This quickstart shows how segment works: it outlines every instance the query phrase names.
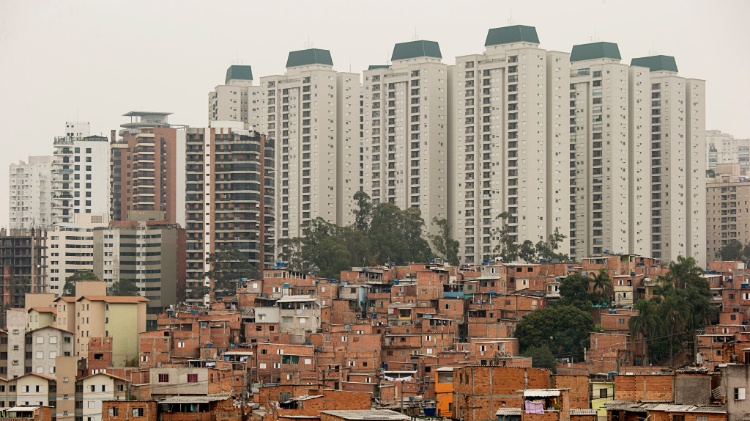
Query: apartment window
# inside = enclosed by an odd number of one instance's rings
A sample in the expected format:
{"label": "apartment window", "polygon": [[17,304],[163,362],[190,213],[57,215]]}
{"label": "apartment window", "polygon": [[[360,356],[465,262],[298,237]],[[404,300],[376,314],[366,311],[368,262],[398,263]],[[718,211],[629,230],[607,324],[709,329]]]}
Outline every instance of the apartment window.
{"label": "apartment window", "polygon": [[111,417],[118,417],[119,415],[119,408],[117,407],[109,407],[108,410],[108,416]]}
{"label": "apartment window", "polygon": [[608,389],[604,388],[606,389],[601,389],[599,390],[600,398],[607,398],[608,396]]}
{"label": "apartment window", "polygon": [[198,381],[198,375],[196,374],[188,374],[187,377],[187,382],[190,383],[197,383]]}
{"label": "apartment window", "polygon": [[743,387],[735,387],[734,390],[734,399],[737,400],[745,400],[746,393],[746,389]]}
{"label": "apartment window", "polygon": [[158,377],[158,381],[161,383],[169,382],[169,375],[167,374],[159,374]]}
{"label": "apartment window", "polygon": [[144,415],[144,408],[140,407],[142,408],[133,408],[132,411],[132,416],[135,417],[143,417]]}

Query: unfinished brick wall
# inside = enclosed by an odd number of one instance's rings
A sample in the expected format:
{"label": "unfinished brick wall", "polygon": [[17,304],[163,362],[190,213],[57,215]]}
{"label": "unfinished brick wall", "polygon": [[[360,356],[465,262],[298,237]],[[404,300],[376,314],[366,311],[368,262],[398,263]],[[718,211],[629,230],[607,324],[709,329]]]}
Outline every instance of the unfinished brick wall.
{"label": "unfinished brick wall", "polygon": [[615,377],[615,399],[638,402],[649,401],[655,401],[672,402],[674,398],[674,375],[619,375]]}
{"label": "unfinished brick wall", "polygon": [[570,408],[577,409],[588,409],[590,399],[589,390],[589,380],[588,376],[580,375],[552,375],[553,388],[562,389],[569,389],[570,404]]}

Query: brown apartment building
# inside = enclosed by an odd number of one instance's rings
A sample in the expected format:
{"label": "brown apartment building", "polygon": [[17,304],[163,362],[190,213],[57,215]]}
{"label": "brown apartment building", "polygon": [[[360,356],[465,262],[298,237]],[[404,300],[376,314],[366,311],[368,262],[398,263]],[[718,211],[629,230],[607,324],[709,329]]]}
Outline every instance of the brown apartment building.
{"label": "brown apartment building", "polygon": [[208,285],[203,275],[209,268],[205,261],[212,253],[223,248],[234,248],[243,252],[251,263],[260,268],[273,264],[274,251],[273,233],[274,179],[274,141],[254,131],[245,129],[241,122],[213,122],[221,127],[187,129],[186,140],[187,147],[186,172],[187,287],[186,294],[188,302],[201,302],[205,299],[192,293],[195,288]]}
{"label": "brown apartment building", "polygon": [[181,127],[171,127],[166,118],[172,113],[132,111],[124,115],[131,118],[131,122],[121,124],[120,139],[111,144],[111,209],[113,221],[127,221],[129,212],[134,211],[160,211],[165,213],[166,219],[171,224],[179,223],[184,225],[184,184],[185,132]]}

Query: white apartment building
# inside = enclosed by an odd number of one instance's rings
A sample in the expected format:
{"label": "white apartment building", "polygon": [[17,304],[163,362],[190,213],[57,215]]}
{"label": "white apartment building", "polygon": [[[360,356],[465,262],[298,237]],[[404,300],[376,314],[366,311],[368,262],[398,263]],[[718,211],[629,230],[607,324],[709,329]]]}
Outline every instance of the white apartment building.
{"label": "white apartment building", "polygon": [[649,145],[650,86],[648,69],[621,64],[618,45],[607,41],[574,46],[571,53],[570,102],[570,209],[571,225],[570,234],[571,256],[578,259],[604,253],[632,253],[651,256],[650,229],[650,176]]}
{"label": "white apartment building", "polygon": [[47,292],[54,294],[58,297],[62,294],[66,279],[79,271],[94,271],[94,228],[107,226],[108,214],[83,214],[79,213],[73,215],[73,221],[69,223],[63,223],[55,226],[54,230],[48,231],[47,247],[45,250],[48,267],[48,287]]}
{"label": "white apartment building", "polygon": [[[449,158],[449,179],[452,184],[448,200],[449,220],[461,245],[459,253],[466,263],[477,263],[492,256],[495,243],[493,232],[505,224],[517,242],[546,240],[557,229],[567,236],[570,221],[568,212],[570,181],[568,174],[569,128],[567,124],[567,111],[569,76],[569,54],[540,49],[535,27],[517,25],[490,29],[486,39],[484,53],[457,57],[452,72],[450,87],[453,111],[449,128],[452,133]],[[569,248],[566,242],[559,251],[567,254]],[[504,221],[497,216],[507,212],[508,218]]]}
{"label": "white apartment building", "polygon": [[54,225],[73,222],[73,215],[77,213],[104,214],[109,215],[110,194],[110,149],[109,138],[102,136],[89,136],[88,123],[66,123],[66,136],[54,138],[54,157],[52,167],[52,221]]}
{"label": "white apartment building", "polygon": [[350,223],[353,219],[353,196],[359,188],[359,74],[335,72],[329,50],[308,49],[289,53],[285,74],[261,77],[261,86],[254,98],[251,91],[249,123],[254,125],[258,131],[275,140],[276,223],[275,228],[276,240],[302,235],[302,225],[318,217],[342,225]]}
{"label": "white apartment building", "polygon": [[10,229],[50,228],[52,221],[52,156],[30,156],[27,162],[21,161],[17,164],[10,164],[9,177],[9,186],[10,196],[9,200]]}
{"label": "white apartment building", "polygon": [[730,134],[722,132],[718,130],[708,130],[706,133],[706,144],[707,170],[715,170],[718,164],[724,164],[739,163],[739,140]]}
{"label": "white apartment building", "polygon": [[420,40],[395,44],[390,66],[371,66],[364,74],[363,99],[363,189],[371,198],[373,204],[392,203],[402,209],[418,207],[428,228],[432,226],[433,218],[447,218],[448,183],[447,164],[448,156],[449,68],[441,62],[442,57],[438,43],[433,41]]}
{"label": "white apartment building", "polygon": [[216,86],[214,91],[209,93],[208,104],[208,121],[234,121],[249,122],[249,99],[253,96],[251,92],[257,91],[259,87],[253,85],[253,80],[252,67],[248,65],[232,65],[227,70],[225,84]]}
{"label": "white apartment building", "polygon": [[678,256],[692,256],[700,266],[706,266],[706,184],[705,107],[705,81],[678,76],[678,71],[674,57],[661,55],[634,58],[630,65],[650,68],[650,81],[651,101],[650,105],[651,161],[651,209],[652,257],[675,261]]}
{"label": "white apartment building", "polygon": [[750,169],[750,139],[739,139],[730,134],[722,132],[718,130],[706,130],[706,160],[707,170],[715,170],[718,164],[732,164],[739,163],[743,175],[747,174],[748,169]]}

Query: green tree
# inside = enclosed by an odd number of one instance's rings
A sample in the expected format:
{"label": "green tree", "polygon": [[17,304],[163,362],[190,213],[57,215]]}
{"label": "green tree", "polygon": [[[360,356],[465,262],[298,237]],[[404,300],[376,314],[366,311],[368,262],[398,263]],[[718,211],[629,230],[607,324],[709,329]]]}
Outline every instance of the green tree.
{"label": "green tree", "polygon": [[527,263],[532,263],[538,260],[537,257],[537,249],[531,240],[526,240],[518,247],[518,257],[523,260]]}
{"label": "green tree", "polygon": [[434,216],[433,220],[433,224],[437,226],[438,230],[438,234],[432,235],[428,234],[429,239],[432,243],[437,253],[446,260],[454,264],[458,264],[459,262],[458,254],[459,248],[459,242],[451,237],[451,227],[447,219],[440,219]]}
{"label": "green tree", "polygon": [[75,285],[76,281],[99,281],[98,277],[91,271],[77,271],[72,275],[66,278],[66,282],[65,283],[62,294],[64,296],[75,296]]}
{"label": "green tree", "polygon": [[432,253],[424,233],[424,223],[419,208],[414,207],[403,210],[390,203],[382,203],[375,206],[368,236],[371,242],[372,256],[375,261],[380,264],[388,262],[393,262],[397,264],[403,264],[413,262],[426,262]]}
{"label": "green tree", "polygon": [[723,246],[718,252],[716,257],[718,257],[724,261],[744,261],[746,260],[745,256],[743,252],[746,247],[739,240],[733,239]]}
{"label": "green tree", "polygon": [[369,195],[362,191],[358,191],[353,197],[357,205],[356,209],[352,211],[355,215],[354,229],[355,229],[361,232],[367,232],[370,226],[370,222],[372,218],[373,207]]}
{"label": "green tree", "polygon": [[567,356],[583,357],[583,348],[588,347],[590,334],[594,329],[594,323],[591,314],[574,306],[566,305],[559,305],[533,311],[525,316],[518,324],[515,331],[515,337],[519,339],[520,350],[523,352],[532,347],[546,346],[556,357]]}
{"label": "green tree", "polygon": [[565,306],[573,306],[583,311],[590,311],[592,307],[589,291],[589,286],[590,278],[587,277],[580,274],[571,274],[561,281],[559,290],[560,290],[561,299],[558,305]]}
{"label": "green tree", "polygon": [[556,373],[557,360],[546,344],[543,344],[539,346],[532,346],[526,349],[521,355],[525,357],[532,357],[532,367],[537,368],[546,368],[552,371],[552,373]]}
{"label": "green tree", "polygon": [[112,286],[108,292],[108,295],[113,296],[139,296],[139,290],[136,284],[129,280],[125,279],[121,279],[121,280],[114,282]]}
{"label": "green tree", "polygon": [[549,236],[547,241],[539,241],[536,245],[536,251],[539,259],[554,260],[558,260],[564,262],[569,260],[569,256],[566,254],[557,252],[562,242],[567,238],[564,234],[560,233],[559,229],[556,227],[554,233]]}
{"label": "green tree", "polygon": [[638,314],[630,318],[629,325],[631,337],[635,338],[639,333],[642,337],[642,354],[644,358],[643,365],[648,365],[652,348],[650,344],[651,339],[657,337],[659,333],[660,324],[658,319],[657,310],[657,304],[652,300],[639,300],[634,305],[634,309]]}
{"label": "green tree", "polygon": [[502,212],[497,218],[503,221],[501,228],[493,229],[492,236],[497,242],[497,243],[493,250],[494,256],[499,257],[505,262],[513,262],[518,259],[519,247],[517,243],[517,236],[512,233],[510,228],[508,222],[516,218],[507,212]]}
{"label": "green tree", "polygon": [[214,280],[214,293],[217,297],[234,296],[236,292],[238,281],[243,278],[250,279],[257,279],[261,276],[259,270],[249,262],[248,257],[241,251],[235,248],[222,248],[210,254],[207,263],[211,265],[211,270],[203,275]]}
{"label": "green tree", "polygon": [[600,268],[598,272],[594,276],[592,280],[593,287],[593,291],[590,296],[593,303],[602,304],[609,304],[610,293],[612,290],[612,282],[605,268]]}

